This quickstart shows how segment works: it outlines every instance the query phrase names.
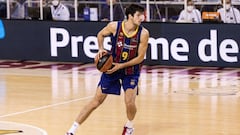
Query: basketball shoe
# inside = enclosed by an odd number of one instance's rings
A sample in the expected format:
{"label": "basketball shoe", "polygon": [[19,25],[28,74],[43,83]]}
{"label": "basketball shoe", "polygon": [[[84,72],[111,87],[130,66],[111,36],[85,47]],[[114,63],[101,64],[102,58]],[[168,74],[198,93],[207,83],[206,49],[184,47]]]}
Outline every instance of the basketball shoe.
{"label": "basketball shoe", "polygon": [[134,128],[129,128],[125,126],[123,130],[123,131],[122,135],[133,135]]}
{"label": "basketball shoe", "polygon": [[75,135],[72,133],[68,133],[68,132],[64,135]]}

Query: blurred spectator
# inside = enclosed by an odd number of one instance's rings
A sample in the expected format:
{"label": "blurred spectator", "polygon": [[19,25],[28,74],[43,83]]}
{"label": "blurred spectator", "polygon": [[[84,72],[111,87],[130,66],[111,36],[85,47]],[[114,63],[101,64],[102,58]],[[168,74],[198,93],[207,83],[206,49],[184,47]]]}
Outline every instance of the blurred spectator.
{"label": "blurred spectator", "polygon": [[50,8],[51,8],[52,19],[55,20],[59,20],[66,21],[70,20],[70,12],[67,6],[66,6],[59,1],[61,0],[52,0],[52,4]]}
{"label": "blurred spectator", "polygon": [[[225,10],[224,7],[223,7],[217,10],[219,11],[216,11],[220,13],[221,20],[225,23],[240,23],[240,14],[239,10],[231,5],[231,0],[225,0],[226,4],[225,8],[226,8]],[[223,2],[222,0],[222,4],[223,6]]]}
{"label": "blurred spectator", "polygon": [[0,18],[6,18],[6,1],[4,0],[0,0]]}
{"label": "blurred spectator", "polygon": [[26,0],[17,0],[14,7],[13,8],[11,16],[12,19],[27,19],[28,17],[28,9],[27,5]]}
{"label": "blurred spectator", "polygon": [[192,0],[187,0],[187,9],[183,9],[180,13],[179,17],[177,21],[177,22],[192,23],[201,23],[202,21],[202,19],[201,14],[199,10],[195,8],[194,3]]}
{"label": "blurred spectator", "polygon": [[[122,5],[115,3],[118,1],[116,0],[112,0],[113,6],[113,21],[119,21],[124,20],[124,10],[122,6]],[[106,0],[106,5],[104,5],[101,11],[101,15],[100,20],[103,21],[110,21],[110,0]]]}

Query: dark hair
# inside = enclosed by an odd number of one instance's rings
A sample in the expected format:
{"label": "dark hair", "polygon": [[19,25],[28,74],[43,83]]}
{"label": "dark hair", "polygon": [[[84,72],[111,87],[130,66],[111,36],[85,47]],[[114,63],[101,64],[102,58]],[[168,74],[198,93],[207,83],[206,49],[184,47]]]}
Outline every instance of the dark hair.
{"label": "dark hair", "polygon": [[[221,0],[221,3],[224,4],[223,0]],[[229,1],[231,5],[231,0],[229,0]],[[226,3],[226,0],[225,1]]]}
{"label": "dark hair", "polygon": [[140,12],[144,12],[145,8],[143,6],[135,4],[132,4],[128,6],[125,11],[125,14],[128,20],[128,16],[129,14],[133,16],[137,11]]}

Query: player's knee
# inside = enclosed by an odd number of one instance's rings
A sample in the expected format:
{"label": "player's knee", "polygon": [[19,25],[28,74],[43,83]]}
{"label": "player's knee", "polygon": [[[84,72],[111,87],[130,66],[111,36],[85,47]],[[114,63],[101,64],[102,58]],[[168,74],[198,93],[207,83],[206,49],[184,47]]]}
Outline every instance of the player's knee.
{"label": "player's knee", "polygon": [[126,107],[129,108],[135,108],[135,102],[131,100],[127,101],[126,102]]}
{"label": "player's knee", "polygon": [[100,105],[102,104],[102,101],[98,100],[94,100],[93,102],[92,100],[92,108],[95,109]]}

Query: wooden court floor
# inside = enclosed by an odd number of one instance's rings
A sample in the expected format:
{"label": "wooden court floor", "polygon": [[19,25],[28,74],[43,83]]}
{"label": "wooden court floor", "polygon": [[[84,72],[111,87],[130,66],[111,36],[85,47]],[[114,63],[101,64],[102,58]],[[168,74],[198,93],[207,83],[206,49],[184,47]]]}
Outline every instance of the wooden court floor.
{"label": "wooden court floor", "polygon": [[[144,66],[141,75],[139,87],[139,95],[136,100],[138,111],[134,121],[135,131],[135,135],[240,135],[240,69],[222,68],[210,67],[212,68],[194,67],[175,67],[153,66]],[[0,61],[0,135],[7,134],[6,130],[22,130],[24,133],[13,133],[10,135],[63,135],[68,129],[83,106],[94,96],[95,90],[100,74],[95,68],[93,64],[62,63],[27,61],[6,61]],[[105,101],[87,120],[84,124],[79,127],[76,135],[120,135],[124,124],[126,120],[123,92],[121,96],[117,96],[109,95]]]}

